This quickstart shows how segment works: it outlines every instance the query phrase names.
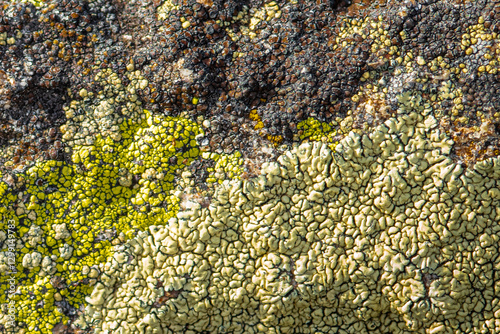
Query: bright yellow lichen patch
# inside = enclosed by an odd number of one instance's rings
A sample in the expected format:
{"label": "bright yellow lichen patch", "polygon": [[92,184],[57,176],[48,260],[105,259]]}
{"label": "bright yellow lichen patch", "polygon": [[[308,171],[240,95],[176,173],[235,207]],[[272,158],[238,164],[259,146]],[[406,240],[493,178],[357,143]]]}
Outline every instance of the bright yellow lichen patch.
{"label": "bright yellow lichen patch", "polygon": [[[199,125],[185,118],[154,115],[142,109],[142,103],[136,94],[136,89],[144,89],[148,84],[139,71],[134,71],[134,64],[128,64],[126,74],[131,83],[124,87],[116,74],[109,70],[100,71],[94,79],[101,88],[93,92],[82,88],[79,93],[80,100],[73,101],[65,109],[68,122],[60,128],[71,157],[71,163],[56,161],[39,162],[21,174],[16,175],[17,181],[23,188],[10,189],[6,183],[0,181],[0,212],[4,220],[1,227],[5,230],[8,219],[13,219],[17,228],[17,242],[10,250],[1,234],[0,272],[5,273],[16,268],[19,293],[14,297],[18,310],[17,323],[25,323],[30,332],[51,333],[54,326],[69,319],[60,309],[76,312],[89,294],[100,274],[98,265],[106,261],[113,253],[113,245],[121,244],[134,235],[137,230],[143,230],[152,225],[163,225],[178,212],[182,195],[175,187],[176,178],[182,179],[182,172],[200,153],[196,138],[204,133]],[[216,166],[208,173],[214,182],[238,178],[242,171],[241,155],[237,152],[231,154],[209,154]],[[15,268],[8,266],[7,251],[15,251]],[[0,281],[2,291],[8,291],[5,274]],[[5,294],[0,297],[0,304],[7,301]]]}
{"label": "bright yellow lichen patch", "polygon": [[299,137],[302,141],[306,139],[313,141],[322,141],[330,144],[330,148],[333,150],[338,142],[333,139],[337,134],[337,130],[331,125],[325,122],[321,122],[313,118],[309,118],[305,120],[298,123],[297,128],[299,131]]}
{"label": "bright yellow lichen patch", "polygon": [[[162,225],[177,213],[179,200],[174,194],[174,176],[200,154],[195,138],[202,131],[196,123],[179,117],[154,116],[145,111],[139,123],[128,120],[122,122],[117,133],[121,141],[112,140],[112,136],[97,135],[91,145],[75,145],[71,164],[55,161],[40,162],[17,177],[23,178],[26,188],[15,196],[7,190],[5,183],[0,183],[0,211],[4,217],[15,219],[18,230],[19,245],[16,252],[17,278],[22,293],[15,298],[19,312],[18,321],[26,322],[29,331],[51,333],[52,326],[68,319],[57,311],[54,305],[54,293],[58,291],[63,301],[76,309],[83,302],[97,276],[96,265],[105,261],[112,252],[112,245],[123,242],[137,229],[144,229],[151,225]],[[1,252],[2,272],[7,271],[5,254]],[[2,291],[6,286],[6,276],[2,275]],[[54,289],[54,280],[60,280],[58,289]],[[5,295],[1,294],[0,303],[6,303]]]}

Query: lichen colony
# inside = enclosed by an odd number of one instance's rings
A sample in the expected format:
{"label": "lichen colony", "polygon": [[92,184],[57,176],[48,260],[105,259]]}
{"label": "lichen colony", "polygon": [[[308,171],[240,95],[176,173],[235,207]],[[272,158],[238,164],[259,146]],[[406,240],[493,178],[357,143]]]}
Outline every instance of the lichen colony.
{"label": "lichen colony", "polygon": [[500,5],[494,0],[329,1],[115,0],[0,0],[0,291],[0,333],[500,333]]}

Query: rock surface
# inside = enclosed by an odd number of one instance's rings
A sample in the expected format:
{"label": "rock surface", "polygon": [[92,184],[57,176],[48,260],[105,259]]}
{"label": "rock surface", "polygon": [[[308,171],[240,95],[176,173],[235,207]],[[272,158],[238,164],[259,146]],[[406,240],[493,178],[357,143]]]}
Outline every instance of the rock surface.
{"label": "rock surface", "polygon": [[[32,333],[150,332],[291,332],[494,333],[500,331],[497,292],[498,168],[500,121],[500,5],[494,0],[349,1],[93,0],[0,0],[0,285],[0,332]],[[17,313],[11,320],[12,302]]]}

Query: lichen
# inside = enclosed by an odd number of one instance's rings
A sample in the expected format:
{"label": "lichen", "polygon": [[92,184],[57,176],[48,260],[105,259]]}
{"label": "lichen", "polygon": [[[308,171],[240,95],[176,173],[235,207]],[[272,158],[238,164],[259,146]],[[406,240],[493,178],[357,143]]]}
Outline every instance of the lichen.
{"label": "lichen", "polygon": [[339,141],[335,139],[339,131],[335,128],[333,124],[329,124],[325,122],[321,122],[313,118],[309,118],[305,120],[298,123],[297,128],[299,132],[299,137],[302,142],[306,139],[313,141],[322,141],[330,144],[330,148],[334,150]]}
{"label": "lichen", "polygon": [[[226,31],[233,41],[237,42],[242,36],[247,36],[252,39],[257,37],[256,29],[261,21],[269,21],[275,19],[279,19],[281,16],[281,11],[276,1],[270,1],[272,2],[264,3],[261,7],[255,8],[249,8],[246,6],[232,18],[231,23],[238,23],[238,34],[234,33],[234,28],[230,27],[226,27]],[[226,26],[230,26],[229,22],[226,22]]]}
{"label": "lichen", "polygon": [[259,177],[250,180],[223,182],[208,209],[195,204],[163,226],[152,226],[120,248],[104,267],[99,285],[88,299],[87,315],[98,332],[119,330],[125,333],[143,331],[177,333],[188,329],[193,332],[280,333],[349,331],[353,329],[360,333],[380,333],[407,331],[421,333],[449,331],[453,333],[480,332],[484,329],[494,330],[500,320],[496,314],[500,309],[496,296],[498,281],[494,269],[498,264],[498,255],[500,163],[498,158],[485,160],[468,169],[452,161],[449,157],[453,141],[438,129],[436,119],[426,110],[421,114],[413,112],[390,119],[369,133],[361,135],[351,132],[331,151],[324,142],[305,143],[280,156],[277,161],[265,164]]}
{"label": "lichen", "polygon": [[[19,242],[16,259],[20,294],[14,297],[19,308],[18,320],[26,323],[29,331],[50,332],[54,325],[68,320],[67,316],[58,311],[53,299],[56,292],[63,296],[61,302],[67,302],[73,310],[77,310],[90,292],[96,278],[88,277],[89,269],[105,261],[112,253],[112,245],[124,241],[138,229],[143,230],[152,225],[161,225],[177,214],[179,199],[174,193],[174,177],[200,153],[195,139],[202,131],[196,123],[177,117],[154,116],[144,110],[144,120],[138,123],[128,120],[120,124],[119,141],[98,134],[90,145],[74,145],[71,164],[51,160],[37,164],[18,176],[24,179],[26,189],[13,196],[3,182],[0,187],[2,194],[1,210],[17,221]],[[56,278],[61,280],[60,286],[55,288],[53,282]],[[6,286],[6,276],[3,275],[1,285]],[[0,303],[7,301],[3,295]],[[4,242],[1,249],[7,248]],[[4,271],[9,269],[2,264]],[[29,295],[34,298],[24,298]]]}
{"label": "lichen", "polygon": [[203,152],[202,155],[203,158],[213,160],[215,163],[214,167],[206,168],[209,175],[206,180],[206,182],[211,183],[218,182],[216,183],[222,184],[226,180],[239,179],[243,171],[243,161],[242,156],[240,152],[237,151],[231,154]]}

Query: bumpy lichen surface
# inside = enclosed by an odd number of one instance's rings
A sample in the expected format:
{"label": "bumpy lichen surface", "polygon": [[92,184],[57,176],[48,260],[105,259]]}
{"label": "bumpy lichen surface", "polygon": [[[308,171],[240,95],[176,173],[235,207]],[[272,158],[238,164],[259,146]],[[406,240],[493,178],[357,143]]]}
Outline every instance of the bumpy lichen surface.
{"label": "bumpy lichen surface", "polygon": [[307,119],[298,123],[297,128],[299,131],[299,138],[302,140],[307,139],[313,141],[321,141],[329,143],[331,148],[334,149],[338,141],[335,140],[335,136],[337,135],[337,129],[333,128],[333,124],[329,124],[325,122],[321,122],[316,119],[312,118]]}
{"label": "bumpy lichen surface", "polygon": [[232,333],[330,333],[334,332],[381,333],[480,333],[493,332],[500,327],[499,279],[498,236],[500,229],[500,162],[497,158],[485,160],[468,169],[451,161],[449,155],[453,142],[437,128],[436,119],[426,110],[426,116],[414,112],[390,119],[370,133],[361,136],[352,132],[332,152],[325,143],[305,143],[264,166],[261,176],[253,180],[227,182],[217,191],[216,198],[207,209],[194,204],[191,209],[170,220],[166,226],[153,226],[120,248],[105,266],[100,280],[89,299],[88,314],[93,317],[97,332],[135,333],[139,331],[165,333],[195,332]]}
{"label": "bumpy lichen surface", "polygon": [[[15,298],[19,321],[25,322],[29,331],[35,332],[50,333],[53,326],[61,321],[67,321],[68,317],[60,312],[59,308],[77,310],[84,301],[84,296],[88,295],[98,273],[96,265],[105,261],[111,253],[112,244],[123,242],[137,229],[144,229],[151,225],[161,225],[177,214],[179,198],[174,194],[174,177],[200,153],[194,138],[202,132],[198,125],[183,118],[154,116],[145,111],[141,122],[125,121],[120,125],[119,141],[97,135],[89,146],[75,145],[71,164],[55,161],[41,162],[17,177],[24,178],[26,189],[13,196],[7,192],[5,183],[1,184],[1,209],[6,219],[2,221],[2,231],[6,231],[7,218],[15,219],[17,228],[17,262],[19,294]],[[0,270],[4,273],[11,271],[7,265],[5,252],[0,254]],[[2,275],[2,288],[7,287],[7,275]],[[6,295],[1,295],[0,302],[6,302]],[[3,243],[5,251],[8,244]],[[2,235],[2,243],[6,238]]]}
{"label": "bumpy lichen surface", "polygon": [[73,100],[70,105],[64,108],[68,122],[60,127],[63,134],[63,140],[70,146],[87,144],[88,145],[93,142],[97,135],[108,136],[117,141],[121,140],[120,124],[126,119],[129,121],[136,122],[145,116],[142,111],[142,101],[137,99],[136,90],[147,88],[148,82],[143,77],[139,71],[134,71],[133,63],[127,66],[126,78],[131,82],[126,86],[123,85],[117,74],[110,70],[104,70],[97,73],[94,78],[94,82],[103,88],[96,94],[89,92],[83,87],[79,92],[80,100]]}
{"label": "bumpy lichen surface", "polygon": [[207,172],[211,174],[206,180],[206,182],[211,183],[217,182],[219,183],[223,183],[223,181],[233,179],[239,179],[243,171],[242,164],[241,153],[237,152],[230,155],[226,154],[220,154],[207,152],[203,152],[202,155],[203,158],[208,160],[209,159],[215,161],[215,166],[212,168],[207,168]]}
{"label": "bumpy lichen surface", "polygon": [[[341,1],[277,0],[152,0],[130,1],[82,0],[0,0],[0,333],[89,333],[106,327],[108,332],[151,330],[158,325],[166,332],[378,332],[383,333],[500,332],[497,281],[498,166],[488,167],[500,153],[500,7],[497,0]],[[227,184],[228,179],[248,180],[260,173],[262,163],[276,161],[277,156],[299,142],[322,141],[293,149],[277,162],[265,165],[260,179]],[[7,300],[16,304],[15,324],[7,320]],[[18,269],[14,285],[7,284],[8,271]],[[381,128],[373,129],[399,113],[407,114]],[[5,262],[15,254],[14,268]],[[83,318],[87,296],[91,306]],[[122,248],[140,230],[146,231]],[[319,172],[317,162],[327,165]]]}

